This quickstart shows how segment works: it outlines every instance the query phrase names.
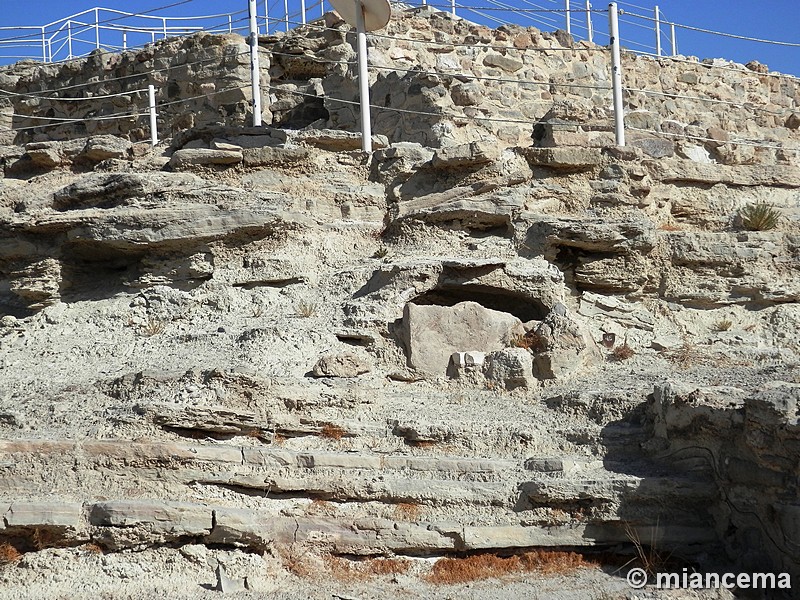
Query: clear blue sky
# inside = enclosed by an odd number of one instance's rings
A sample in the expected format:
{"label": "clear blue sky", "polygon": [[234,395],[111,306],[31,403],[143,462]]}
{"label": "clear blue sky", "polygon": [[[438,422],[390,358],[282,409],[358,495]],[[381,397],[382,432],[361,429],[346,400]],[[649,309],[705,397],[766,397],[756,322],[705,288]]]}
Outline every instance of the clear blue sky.
{"label": "clear blue sky", "polygon": [[[797,18],[799,0],[659,0],[659,5],[665,19],[676,23],[728,33],[792,43],[795,47],[743,41],[676,28],[679,53],[706,58],[720,57],[742,62],[755,59],[769,65],[770,69],[800,76],[800,29]],[[142,12],[156,9],[181,0],[75,0],[67,2],[51,0],[2,0],[3,4],[0,14],[0,26],[41,25],[98,5],[133,12]],[[655,1],[638,0],[633,4],[620,2],[619,7],[631,14],[621,16],[621,38],[632,50],[655,51],[654,23],[633,15],[641,15],[652,18]],[[152,12],[160,16],[180,16],[247,11],[247,0],[191,0],[184,4]],[[484,14],[500,21],[512,20],[520,24],[536,26],[542,29],[564,28],[564,14],[530,12],[523,16],[510,14],[501,10],[483,10]],[[498,8],[497,2],[528,9],[538,7],[564,9],[564,0],[457,0],[461,6]],[[594,14],[595,42],[607,44],[607,18],[605,14]],[[585,15],[573,14],[573,32],[579,39],[586,38]],[[459,11],[465,18],[497,25],[496,21],[467,10]],[[13,53],[9,48],[3,49],[2,40],[14,35],[7,31],[0,31],[0,63],[8,63],[2,58]],[[270,0],[271,15],[282,13],[282,0]],[[667,53],[670,47],[669,26],[664,26],[662,44]],[[592,1],[593,9],[606,9],[607,1]],[[290,12],[298,10],[300,0],[289,0]],[[430,5],[449,5],[450,0],[429,0]],[[571,8],[583,8],[585,0],[572,0]],[[264,0],[258,0],[258,12],[264,14]],[[313,9],[313,16],[320,15],[319,6]],[[310,7],[315,0],[305,0]],[[84,33],[84,38],[92,38],[91,34]],[[136,42],[131,35],[128,44]],[[17,49],[16,54],[27,50]]]}

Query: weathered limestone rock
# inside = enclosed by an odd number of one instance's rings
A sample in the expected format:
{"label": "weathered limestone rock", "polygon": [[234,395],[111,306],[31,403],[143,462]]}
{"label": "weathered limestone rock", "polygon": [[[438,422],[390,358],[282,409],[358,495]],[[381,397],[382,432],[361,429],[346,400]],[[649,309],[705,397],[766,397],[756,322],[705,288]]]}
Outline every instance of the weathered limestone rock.
{"label": "weathered limestone rock", "polygon": [[566,308],[562,305],[556,307],[545,319],[534,332],[542,351],[535,354],[533,361],[533,373],[537,378],[544,379],[560,378],[600,362],[601,356],[599,349],[588,331],[581,325],[567,316]]}
{"label": "weathered limestone rock", "polygon": [[242,150],[218,150],[197,148],[199,149],[182,149],[175,151],[170,160],[170,166],[174,168],[181,168],[189,166],[220,165],[229,165],[241,163],[243,159]]}
{"label": "weathered limestone rock", "polygon": [[542,148],[528,147],[521,150],[522,154],[528,161],[531,166],[549,167],[554,169],[569,170],[585,170],[601,164],[602,159],[600,150],[596,148],[562,147],[550,148]]}
{"label": "weathered limestone rock", "polygon": [[[327,129],[315,130],[300,131],[292,134],[290,139],[295,143],[303,143],[310,146],[334,152],[361,150],[361,134],[355,132]],[[388,147],[389,142],[386,136],[378,135],[373,135],[372,139],[373,149],[379,149]]]}
{"label": "weathered limestone rock", "polygon": [[75,531],[84,529],[83,507],[81,503],[68,502],[32,503],[23,503],[19,502],[11,505],[2,517],[7,528],[25,527],[52,527],[68,529]]}
{"label": "weathered limestone rock", "polygon": [[452,354],[466,347],[477,348],[484,352],[489,352],[506,347],[511,336],[523,333],[521,321],[510,314],[488,309],[475,302],[462,302],[451,307],[445,306],[420,306],[410,303],[406,305],[403,316],[402,333],[406,347],[409,366],[432,375],[443,376],[446,372]]}
{"label": "weathered limestone rock", "polygon": [[328,354],[320,357],[312,370],[313,377],[334,377],[351,378],[369,372],[371,369],[364,359],[352,353],[342,353],[340,354]]}
{"label": "weathered limestone rock", "polygon": [[516,72],[523,68],[524,64],[521,60],[494,52],[490,52],[484,58],[483,63],[488,66],[492,66],[497,67],[507,72],[512,73]]}
{"label": "weathered limestone rock", "polygon": [[308,150],[304,148],[283,148],[264,146],[265,147],[247,148],[242,150],[244,166],[251,167],[281,165],[297,163],[308,158]]}
{"label": "weathered limestone rock", "polygon": [[45,258],[31,264],[19,271],[12,273],[12,280],[10,284],[10,292],[20,299],[27,307],[39,309],[59,301],[62,281],[62,264],[55,258]]}
{"label": "weathered limestone rock", "polygon": [[110,550],[178,541],[182,539],[208,535],[212,529],[212,512],[210,508],[188,503],[172,503],[153,501],[109,501],[92,505],[88,521],[92,526],[93,538]]}
{"label": "weathered limestone rock", "polygon": [[461,379],[470,377],[482,372],[482,368],[485,358],[485,353],[476,351],[468,351],[464,352],[456,352],[451,355],[447,370],[448,377]]}
{"label": "weathered limestone rock", "polygon": [[55,192],[53,206],[57,210],[68,210],[90,208],[111,208],[127,204],[128,199],[143,198],[156,193],[170,191],[186,191],[192,187],[199,188],[205,185],[205,181],[194,175],[182,173],[91,173],[83,176],[77,181]]}
{"label": "weathered limestone rock", "polygon": [[520,387],[530,388],[534,386],[535,382],[532,370],[533,360],[530,352],[522,348],[504,348],[506,349],[491,352],[486,356],[483,366],[483,372],[487,380],[503,387],[509,391]]}
{"label": "weathered limestone rock", "polygon": [[130,158],[132,153],[132,143],[126,139],[111,135],[104,135],[102,136],[95,136],[88,139],[84,148],[79,157],[81,160],[92,163],[97,163],[107,159],[121,159]]}
{"label": "weathered limestone rock", "polygon": [[491,163],[499,157],[497,146],[478,142],[472,142],[472,143],[464,145],[446,147],[437,151],[431,160],[432,167],[437,168],[459,168],[475,166]]}

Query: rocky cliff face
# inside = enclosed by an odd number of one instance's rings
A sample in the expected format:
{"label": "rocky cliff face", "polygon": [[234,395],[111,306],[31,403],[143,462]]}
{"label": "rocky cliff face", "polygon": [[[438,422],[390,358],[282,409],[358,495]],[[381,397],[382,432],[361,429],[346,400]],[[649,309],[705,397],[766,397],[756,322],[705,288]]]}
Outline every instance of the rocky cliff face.
{"label": "rocky cliff face", "polygon": [[[352,66],[352,40],[332,14],[325,17],[331,29],[271,38],[262,45],[268,127],[247,128],[247,93],[223,103],[218,95],[161,111],[161,127],[174,133],[169,144],[151,153],[133,127],[86,138],[69,128],[29,130],[0,150],[0,452],[0,544],[29,554],[1,575],[20,596],[54,584],[44,562],[117,582],[147,564],[182,581],[232,586],[245,576],[256,593],[282,587],[330,596],[330,582],[311,590],[296,573],[328,570],[338,557],[407,557],[423,578],[393,575],[399,593],[447,594],[423,583],[427,557],[553,548],[634,558],[637,544],[696,568],[788,571],[798,576],[796,428],[800,315],[800,167],[796,156],[798,88],[761,73],[627,58],[626,74],[631,89],[714,91],[740,107],[629,93],[631,146],[612,145],[604,52],[561,35],[509,28],[492,31],[433,12],[401,12],[384,37],[373,37],[373,103],[420,114],[376,110],[376,152],[364,155],[354,125]],[[201,36],[157,45],[138,55],[100,56],[58,67],[21,66],[3,73],[3,89],[26,95],[103,72],[117,76],[166,68],[178,99],[225,77],[246,81],[241,38]],[[754,226],[751,210],[765,204],[779,218],[771,229]],[[593,574],[598,594],[620,590],[620,580]],[[12,96],[15,114],[41,109],[24,96]],[[509,598],[543,589],[531,582],[509,585]],[[208,57],[201,73],[178,68]],[[734,142],[745,137],[769,142],[758,147]],[[96,565],[89,547],[107,552]],[[442,46],[421,46],[422,34]]]}

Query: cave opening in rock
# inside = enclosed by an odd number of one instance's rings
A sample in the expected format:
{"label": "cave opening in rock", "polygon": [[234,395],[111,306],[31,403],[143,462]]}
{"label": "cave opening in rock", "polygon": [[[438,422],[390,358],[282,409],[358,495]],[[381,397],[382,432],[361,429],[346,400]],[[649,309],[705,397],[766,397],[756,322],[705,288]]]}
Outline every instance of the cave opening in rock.
{"label": "cave opening in rock", "polygon": [[426,292],[410,300],[415,304],[422,305],[454,306],[459,303],[469,301],[475,302],[489,309],[508,313],[517,317],[523,322],[543,320],[548,311],[547,307],[539,300],[528,296],[522,293],[488,286],[474,285],[443,285]]}

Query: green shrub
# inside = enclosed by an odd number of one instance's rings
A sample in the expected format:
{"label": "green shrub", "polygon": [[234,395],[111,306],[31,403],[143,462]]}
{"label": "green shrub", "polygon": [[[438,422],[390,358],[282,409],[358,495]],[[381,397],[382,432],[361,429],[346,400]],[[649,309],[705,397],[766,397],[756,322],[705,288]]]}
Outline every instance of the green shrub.
{"label": "green shrub", "polygon": [[748,204],[740,212],[741,221],[744,228],[750,231],[765,231],[775,229],[782,215],[780,211],[772,205],[762,202]]}

